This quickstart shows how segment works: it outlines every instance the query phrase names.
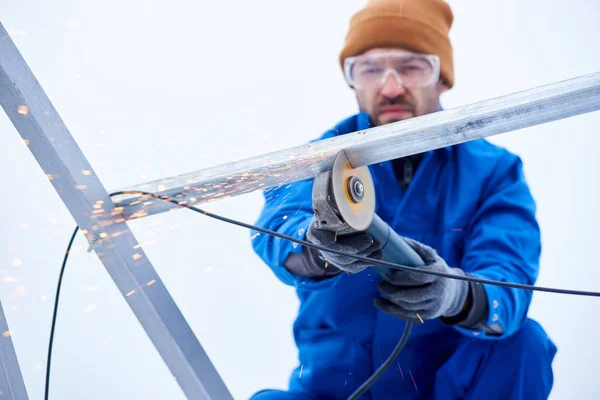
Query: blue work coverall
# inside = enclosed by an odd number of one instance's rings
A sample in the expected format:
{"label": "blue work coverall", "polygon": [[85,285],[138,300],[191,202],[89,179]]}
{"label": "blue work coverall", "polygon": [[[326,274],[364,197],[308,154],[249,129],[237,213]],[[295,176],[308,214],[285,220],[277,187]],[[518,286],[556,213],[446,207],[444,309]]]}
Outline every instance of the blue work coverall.
{"label": "blue work coverall", "polygon": [[[535,215],[536,206],[524,177],[520,158],[507,150],[482,139],[425,152],[412,181],[404,192],[399,185],[390,161],[369,166],[376,189],[376,213],[398,233],[433,247],[450,266],[461,268],[473,276],[495,280],[534,284],[538,274],[541,247],[539,227]],[[484,285],[487,301],[487,320],[476,329],[447,324],[437,319],[415,324],[408,342],[395,362],[378,380],[364,398],[381,399],[547,399],[553,383],[552,362],[557,348],[539,324],[527,317],[532,291]],[[295,288],[300,301],[299,312],[293,326],[293,333],[299,352],[299,363],[291,374],[288,391],[260,390],[253,399],[345,399],[382,364],[399,340],[405,326],[405,321],[377,310],[372,304],[377,292],[378,275],[370,268],[353,275],[343,273],[323,280],[293,275],[283,265],[290,253],[301,253],[303,246],[252,230],[254,249],[282,282]],[[312,179],[264,190],[265,204],[257,222],[258,226],[303,239],[312,217]],[[328,138],[371,127],[369,115],[361,112],[344,120],[316,140]]]}

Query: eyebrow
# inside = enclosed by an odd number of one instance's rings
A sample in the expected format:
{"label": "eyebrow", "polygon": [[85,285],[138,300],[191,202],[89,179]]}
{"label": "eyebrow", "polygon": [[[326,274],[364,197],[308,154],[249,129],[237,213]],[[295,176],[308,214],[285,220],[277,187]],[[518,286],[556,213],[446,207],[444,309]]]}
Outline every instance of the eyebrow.
{"label": "eyebrow", "polygon": [[357,63],[355,63],[359,66],[368,65],[374,65],[381,62],[379,59],[375,59],[367,58],[368,59],[363,59],[357,60]]}
{"label": "eyebrow", "polygon": [[406,58],[403,58],[402,61],[413,61],[417,59],[418,57],[414,55],[407,55]]}

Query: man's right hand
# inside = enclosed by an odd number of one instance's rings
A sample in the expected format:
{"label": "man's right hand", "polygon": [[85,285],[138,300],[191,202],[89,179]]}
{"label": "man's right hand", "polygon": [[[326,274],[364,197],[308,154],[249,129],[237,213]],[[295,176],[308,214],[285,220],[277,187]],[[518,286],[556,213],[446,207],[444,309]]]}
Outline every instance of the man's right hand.
{"label": "man's right hand", "polygon": [[[379,260],[383,259],[383,253],[380,242],[365,232],[359,232],[343,235],[338,235],[334,232],[317,228],[314,218],[307,231],[306,238],[312,243],[324,246],[329,249]],[[372,264],[346,255],[342,255],[320,250],[315,250],[313,254],[318,255],[322,260],[335,267],[350,274],[361,272]]]}

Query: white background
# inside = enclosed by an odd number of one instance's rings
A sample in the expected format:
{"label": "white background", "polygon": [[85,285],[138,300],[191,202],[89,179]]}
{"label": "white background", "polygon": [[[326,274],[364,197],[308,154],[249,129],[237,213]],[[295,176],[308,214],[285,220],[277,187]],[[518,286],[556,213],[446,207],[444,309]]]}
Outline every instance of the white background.
{"label": "white background", "polygon": [[[350,16],[364,4],[364,0],[287,2],[271,0],[213,2],[188,0],[150,1],[1,0],[0,18],[106,188],[110,190],[297,145],[313,138],[357,110],[352,91],[345,85],[337,61]],[[183,210],[146,218],[129,224],[236,399],[242,399],[265,387],[286,388],[289,371],[296,365],[296,350],[290,334],[298,303],[292,288],[282,285],[251,250],[248,231]],[[553,1],[495,1],[453,0],[455,23],[451,35],[455,48],[456,87],[442,98],[444,107],[450,108],[600,70],[600,54],[598,50],[600,2],[593,0]],[[0,293],[31,400],[42,398],[48,335],[57,276],[66,245],[75,222],[3,111],[0,116],[1,147],[0,178],[4,194],[0,211]],[[85,252],[86,242],[80,234],[67,268],[56,336],[51,392],[52,399],[183,399],[182,393],[96,256]],[[600,113],[594,113],[491,138],[522,156],[526,173],[538,205],[543,237],[543,253],[539,285],[600,291],[597,228],[599,224],[598,157]],[[536,293],[530,311],[558,345],[553,399],[599,398],[598,299]],[[259,192],[216,203],[204,208],[248,222],[255,222],[263,202]]]}

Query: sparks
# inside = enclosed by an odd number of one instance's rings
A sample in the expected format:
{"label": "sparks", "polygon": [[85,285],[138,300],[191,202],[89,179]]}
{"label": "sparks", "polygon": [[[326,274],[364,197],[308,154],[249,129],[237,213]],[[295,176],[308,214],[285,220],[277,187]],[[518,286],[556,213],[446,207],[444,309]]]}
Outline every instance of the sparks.
{"label": "sparks", "polygon": [[398,361],[396,361],[398,368],[400,372],[402,378],[404,378],[403,372]]}
{"label": "sparks", "polygon": [[125,295],[128,297],[135,293],[136,290],[134,290],[136,289],[132,290]]}
{"label": "sparks", "polygon": [[424,322],[420,315],[418,314],[420,313],[416,313],[416,314],[419,319],[421,323],[425,323]]}
{"label": "sparks", "polygon": [[125,208],[126,207],[120,206],[112,209],[111,214],[111,215],[116,216],[122,213]]}
{"label": "sparks", "polygon": [[411,371],[409,369],[409,373],[413,382],[414,386],[416,391],[418,391],[418,389],[415,381]]}
{"label": "sparks", "polygon": [[27,115],[29,110],[27,106],[25,105],[20,105],[17,110],[20,115]]}

